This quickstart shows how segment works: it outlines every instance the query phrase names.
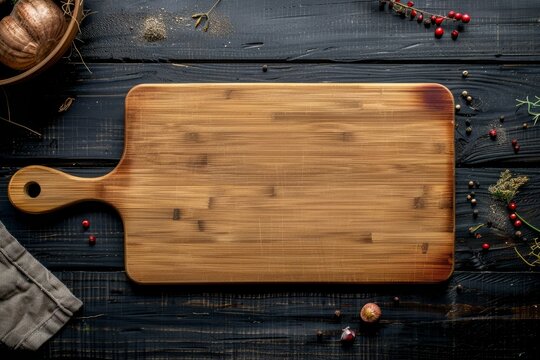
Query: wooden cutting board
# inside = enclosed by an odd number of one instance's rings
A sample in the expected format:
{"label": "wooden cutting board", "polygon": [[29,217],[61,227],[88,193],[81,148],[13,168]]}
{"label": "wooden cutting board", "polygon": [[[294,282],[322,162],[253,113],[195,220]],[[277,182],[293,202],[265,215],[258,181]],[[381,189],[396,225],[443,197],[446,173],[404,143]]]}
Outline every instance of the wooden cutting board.
{"label": "wooden cutting board", "polygon": [[117,208],[124,222],[126,269],[132,280],[142,283],[302,282],[365,283],[435,282],[446,279],[453,270],[454,229],[454,204],[453,96],[444,86],[432,84],[183,84],[179,85],[141,85],[131,90],[126,98],[125,151],[120,163],[111,173],[99,178],[79,178],[43,166],[30,166],[17,171],[9,185],[9,197],[16,207],[30,213],[48,212],[78,201],[98,199]]}

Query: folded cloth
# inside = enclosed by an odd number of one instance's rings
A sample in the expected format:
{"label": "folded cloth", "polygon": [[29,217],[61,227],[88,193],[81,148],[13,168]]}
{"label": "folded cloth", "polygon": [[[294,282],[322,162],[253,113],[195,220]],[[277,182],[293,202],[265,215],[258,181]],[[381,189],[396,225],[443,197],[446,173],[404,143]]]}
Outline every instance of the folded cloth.
{"label": "folded cloth", "polygon": [[31,255],[26,250],[6,229],[0,221],[0,341],[11,348],[16,349],[36,350],[66,324],[72,315],[82,306],[82,302],[73,295],[60,280],[59,280]]}

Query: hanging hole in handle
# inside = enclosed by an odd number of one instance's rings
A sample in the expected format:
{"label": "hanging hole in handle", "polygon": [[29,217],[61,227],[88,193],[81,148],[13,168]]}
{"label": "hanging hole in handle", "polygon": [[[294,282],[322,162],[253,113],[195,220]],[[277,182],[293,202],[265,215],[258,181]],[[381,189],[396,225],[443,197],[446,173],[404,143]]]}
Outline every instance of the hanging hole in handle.
{"label": "hanging hole in handle", "polygon": [[31,182],[26,183],[25,187],[24,188],[25,192],[28,196],[32,198],[35,198],[40,195],[41,189],[40,185],[36,182],[31,181]]}

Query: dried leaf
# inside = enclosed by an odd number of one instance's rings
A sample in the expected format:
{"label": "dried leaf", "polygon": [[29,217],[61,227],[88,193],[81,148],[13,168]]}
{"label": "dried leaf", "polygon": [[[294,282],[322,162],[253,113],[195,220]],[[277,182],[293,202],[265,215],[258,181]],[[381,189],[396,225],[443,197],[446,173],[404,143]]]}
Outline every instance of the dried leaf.
{"label": "dried leaf", "polygon": [[200,25],[203,19],[203,17],[199,17],[196,22],[195,27],[196,28]]}

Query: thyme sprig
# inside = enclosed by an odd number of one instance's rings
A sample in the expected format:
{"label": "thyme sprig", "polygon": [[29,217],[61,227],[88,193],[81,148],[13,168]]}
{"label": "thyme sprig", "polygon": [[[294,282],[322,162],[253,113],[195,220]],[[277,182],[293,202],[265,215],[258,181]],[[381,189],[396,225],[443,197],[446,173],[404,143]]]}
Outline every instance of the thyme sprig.
{"label": "thyme sprig", "polygon": [[396,2],[395,0],[380,0],[380,4],[389,3],[393,4],[392,10],[398,14],[402,14],[409,16],[411,11],[415,11],[419,14],[427,15],[429,17],[434,16],[442,18],[445,20],[457,21],[456,19],[450,18],[444,15],[437,14],[426,11],[400,2]]}
{"label": "thyme sprig", "polygon": [[191,14],[192,19],[196,19],[195,25],[195,29],[196,28],[204,22],[205,22],[205,26],[203,27],[203,31],[206,32],[208,31],[210,22],[210,16],[212,12],[215,8],[221,1],[222,0],[216,0],[216,1],[213,5],[208,11],[201,13],[196,13],[192,15]]}
{"label": "thyme sprig", "polygon": [[500,177],[496,184],[489,186],[488,190],[492,196],[506,203],[508,203],[515,197],[518,192],[519,188],[527,183],[529,179],[525,176],[519,176],[513,177],[512,173],[508,169],[500,173]]}
{"label": "thyme sprig", "polygon": [[[525,263],[530,266],[533,267],[540,265],[540,243],[538,242],[538,238],[533,239],[534,243],[530,246],[530,250],[528,254],[522,255],[517,248],[518,247],[514,247],[514,249],[519,258]],[[529,262],[528,258],[533,256],[534,260]]]}
{"label": "thyme sprig", "polygon": [[532,109],[536,107],[540,108],[540,97],[536,96],[535,95],[536,101],[534,102],[530,101],[528,95],[525,100],[516,99],[517,103],[516,107],[520,107],[524,105],[527,105],[527,111],[530,116],[533,116],[534,123],[533,127],[537,122],[539,118],[540,120],[540,112],[533,112]]}

